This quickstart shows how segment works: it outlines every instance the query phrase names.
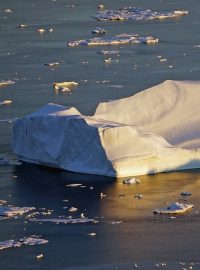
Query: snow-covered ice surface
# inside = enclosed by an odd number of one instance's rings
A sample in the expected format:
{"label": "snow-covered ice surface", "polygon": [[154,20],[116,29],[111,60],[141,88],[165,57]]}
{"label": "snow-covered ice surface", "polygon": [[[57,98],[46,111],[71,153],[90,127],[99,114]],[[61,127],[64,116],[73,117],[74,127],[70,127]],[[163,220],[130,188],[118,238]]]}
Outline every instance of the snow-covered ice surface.
{"label": "snow-covered ice surface", "polygon": [[176,202],[174,203],[173,203],[169,206],[165,208],[156,209],[154,210],[154,214],[183,214],[191,210],[194,206],[195,205],[189,204],[184,204]]}
{"label": "snow-covered ice surface", "polygon": [[129,45],[136,44],[151,44],[158,43],[159,41],[159,39],[151,36],[142,37],[144,36],[138,36],[138,34],[129,34],[123,33],[125,34],[121,34],[111,37],[97,37],[95,38],[72,41],[70,41],[67,43],[69,47],[86,46],[96,46],[105,45],[103,46],[112,45],[126,45],[131,44]]}
{"label": "snow-covered ice surface", "polygon": [[97,15],[94,18],[98,20],[110,20],[115,21],[134,20],[138,21],[139,20],[146,20],[160,19],[173,18],[188,14],[188,10],[164,11],[160,12],[149,10],[151,9],[145,9],[137,7],[126,7],[116,10],[104,10],[98,11]]}
{"label": "snow-covered ice surface", "polygon": [[0,251],[6,249],[16,247],[20,247],[24,245],[29,245],[29,246],[45,244],[48,243],[48,240],[43,239],[38,236],[34,235],[32,236],[23,238],[18,241],[16,241],[12,239],[10,240],[0,241]]}
{"label": "snow-covered ice surface", "polygon": [[22,215],[31,211],[35,210],[35,208],[33,207],[22,207],[6,206],[0,206],[0,217],[13,217],[17,216]]}
{"label": "snow-covered ice surface", "polygon": [[34,163],[43,164],[71,171],[99,175],[125,177],[125,176],[151,174],[161,172],[196,168],[200,168],[200,132],[199,119],[200,81],[169,81],[169,80],[127,98],[112,101],[99,104],[93,117],[81,115],[75,108],[67,108],[63,106],[53,104],[49,104],[43,107],[34,113],[15,122],[13,131],[13,150],[22,160]]}

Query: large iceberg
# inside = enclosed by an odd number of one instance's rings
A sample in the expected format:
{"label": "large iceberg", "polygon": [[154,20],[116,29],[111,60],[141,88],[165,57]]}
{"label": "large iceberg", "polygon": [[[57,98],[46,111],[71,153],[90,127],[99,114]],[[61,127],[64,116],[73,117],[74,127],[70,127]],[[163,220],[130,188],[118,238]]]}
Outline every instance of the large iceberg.
{"label": "large iceberg", "polygon": [[19,157],[23,161],[51,166],[75,172],[116,177],[122,177],[196,168],[200,168],[200,118],[199,114],[200,96],[200,81],[172,81],[168,80],[158,85],[138,93],[130,97],[104,103],[100,103],[95,112],[94,116],[85,116],[75,109],[53,104],[48,104],[32,114],[16,121],[13,128],[13,150]]}

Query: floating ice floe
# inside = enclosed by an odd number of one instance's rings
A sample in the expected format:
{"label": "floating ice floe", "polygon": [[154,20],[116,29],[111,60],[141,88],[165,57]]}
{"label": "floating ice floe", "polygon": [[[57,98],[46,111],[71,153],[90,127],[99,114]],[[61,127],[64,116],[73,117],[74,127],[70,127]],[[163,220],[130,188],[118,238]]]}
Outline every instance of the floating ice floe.
{"label": "floating ice floe", "polygon": [[77,224],[92,223],[96,223],[98,222],[94,219],[84,218],[53,218],[49,219],[37,218],[32,218],[34,219],[30,219],[30,221],[37,222],[47,222],[59,224],[59,223],[68,224]]}
{"label": "floating ice floe", "polygon": [[0,106],[5,105],[10,105],[12,102],[12,100],[2,100],[4,101],[0,101]]}
{"label": "floating ice floe", "polygon": [[2,250],[14,247],[21,247],[23,245],[37,245],[44,244],[48,243],[48,240],[43,239],[38,236],[37,236],[33,235],[35,236],[25,237],[23,238],[18,241],[12,240],[14,239],[3,241],[0,242],[0,250]]}
{"label": "floating ice floe", "polygon": [[35,210],[35,208],[33,207],[22,207],[6,206],[0,206],[0,216],[5,217],[13,217],[17,216],[22,215],[31,211]]}
{"label": "floating ice floe", "polygon": [[76,188],[77,187],[81,187],[83,185],[80,183],[74,183],[66,185],[66,187],[71,187]]}
{"label": "floating ice floe", "polygon": [[169,206],[165,208],[157,209],[156,209],[152,212],[155,214],[183,214],[188,211],[192,209],[193,207],[193,205],[191,204],[184,204],[176,202],[174,203],[173,203]]}
{"label": "floating ice floe", "polygon": [[66,82],[58,82],[54,83],[54,87],[55,91],[59,91],[63,92],[68,91],[72,91],[70,90],[74,88],[79,85],[77,84],[79,83],[72,81],[68,81]]}
{"label": "floating ice floe", "polygon": [[98,51],[97,53],[105,55],[119,55],[120,52],[117,50],[100,50],[102,51]]}
{"label": "floating ice floe", "polygon": [[123,184],[139,184],[140,183],[140,179],[138,178],[131,178],[123,180]]}
{"label": "floating ice floe", "polygon": [[14,122],[12,147],[14,152],[23,161],[59,168],[75,172],[116,177],[127,177],[188,169],[200,168],[200,127],[199,123],[200,91],[200,81],[173,81],[169,80],[126,98],[100,103],[93,116],[84,116],[76,109],[54,104],[48,104],[31,114]]}
{"label": "floating ice floe", "polygon": [[143,37],[141,37],[136,34],[129,34],[123,33],[125,34],[120,34],[113,37],[104,37],[106,38],[99,37],[93,38],[86,40],[81,40],[67,42],[69,47],[84,46],[91,46],[110,45],[125,45],[130,44],[128,45],[137,44],[154,44],[159,42],[159,39],[151,36]]}
{"label": "floating ice floe", "polygon": [[11,80],[3,80],[1,81],[0,82],[0,87],[2,87],[15,84],[15,82]]}
{"label": "floating ice floe", "polygon": [[137,7],[125,7],[120,9],[114,10],[108,10],[98,11],[97,15],[94,18],[98,20],[106,20],[119,21],[134,20],[138,21],[139,20],[146,20],[160,19],[173,18],[188,14],[188,10],[164,11],[160,12],[154,11],[149,10],[151,9],[145,9]]}
{"label": "floating ice floe", "polygon": [[0,156],[0,165],[16,165],[17,166],[23,164],[21,162],[16,159],[11,159],[13,160],[9,159],[8,159],[4,157]]}
{"label": "floating ice floe", "polygon": [[21,24],[16,27],[20,28],[24,28],[29,26],[25,24]]}
{"label": "floating ice floe", "polygon": [[106,34],[107,32],[108,31],[103,28],[98,27],[93,30],[92,31],[93,34],[97,34],[101,35],[102,34]]}
{"label": "floating ice floe", "polygon": [[58,66],[59,64],[59,62],[52,62],[50,63],[45,63],[44,65],[52,68]]}
{"label": "floating ice floe", "polygon": [[182,191],[180,195],[183,196],[191,196],[193,194],[191,192],[183,191],[183,193]]}

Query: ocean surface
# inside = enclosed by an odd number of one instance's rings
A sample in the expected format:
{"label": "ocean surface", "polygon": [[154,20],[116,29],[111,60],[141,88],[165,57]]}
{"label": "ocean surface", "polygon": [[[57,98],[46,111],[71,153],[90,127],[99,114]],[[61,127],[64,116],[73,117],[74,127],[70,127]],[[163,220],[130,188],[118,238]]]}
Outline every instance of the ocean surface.
{"label": "ocean surface", "polygon": [[[0,81],[10,80],[14,83],[0,88],[0,102],[4,100],[12,100],[12,104],[0,105],[0,158],[14,159],[11,148],[12,124],[15,118],[20,118],[34,111],[49,102],[75,107],[84,115],[92,115],[100,102],[129,96],[166,80],[200,80],[200,20],[199,16],[200,0],[106,0],[102,1],[90,0],[0,0]],[[200,170],[160,174],[140,177],[141,183],[137,185],[124,185],[121,179],[114,179],[50,170],[37,166],[25,164],[17,166],[0,164],[0,200],[5,200],[7,205],[22,207],[35,207],[35,217],[59,219],[68,217],[79,218],[83,212],[85,217],[95,219],[96,223],[74,224],[66,224],[36,221],[28,213],[18,216],[0,220],[0,242],[12,239],[17,241],[21,238],[36,235],[49,241],[47,244],[17,247],[0,250],[0,269],[10,270],[57,269],[83,270],[88,269],[159,269],[200,269],[199,239],[200,227]],[[188,10],[188,15],[170,19],[146,21],[98,21],[94,19],[99,4],[103,4],[106,8],[111,9],[133,6],[159,11]],[[149,45],[144,44],[112,46],[79,46],[71,49],[67,45],[68,41],[93,38],[91,31],[97,27],[106,28],[108,37],[123,33],[134,33],[140,36],[153,36],[159,39],[159,44]],[[153,210],[177,200],[194,204],[194,209],[186,215],[175,217],[153,216]],[[79,83],[78,87],[67,93],[53,91],[53,82],[74,81]],[[104,56],[97,53],[102,50],[119,50],[119,55]],[[188,191],[193,194],[184,199],[179,195],[183,191]],[[59,65],[52,68],[45,64],[59,61]],[[66,187],[72,183],[82,183],[81,187]],[[105,64],[104,59],[112,58],[111,63]],[[77,207],[77,211],[69,212],[70,207]],[[138,194],[143,194],[142,200],[134,197]],[[43,33],[37,32],[41,28],[47,31]],[[41,253],[44,258],[37,258]],[[51,214],[45,214],[49,209]],[[19,25],[28,25],[20,28]]]}

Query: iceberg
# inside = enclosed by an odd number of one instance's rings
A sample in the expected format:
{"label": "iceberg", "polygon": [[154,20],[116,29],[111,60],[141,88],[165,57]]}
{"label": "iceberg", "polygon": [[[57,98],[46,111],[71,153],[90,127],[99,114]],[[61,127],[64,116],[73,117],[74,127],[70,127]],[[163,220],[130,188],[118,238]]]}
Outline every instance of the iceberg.
{"label": "iceberg", "polygon": [[116,177],[125,177],[188,169],[200,168],[200,119],[199,115],[200,91],[200,81],[176,81],[168,80],[160,84],[123,99],[100,103],[93,116],[84,116],[77,109],[54,104],[48,104],[31,114],[14,122],[12,146],[14,153],[18,155],[20,160],[37,164],[41,164],[75,172]]}

